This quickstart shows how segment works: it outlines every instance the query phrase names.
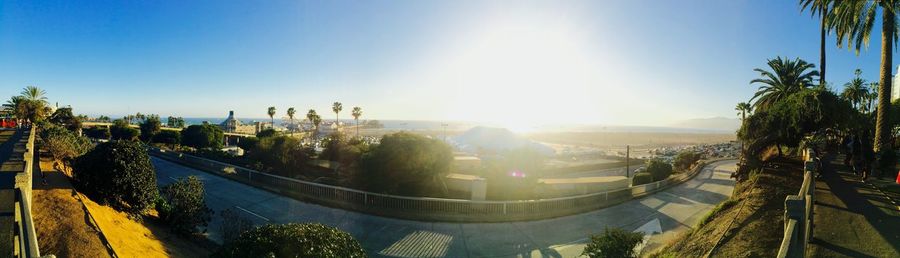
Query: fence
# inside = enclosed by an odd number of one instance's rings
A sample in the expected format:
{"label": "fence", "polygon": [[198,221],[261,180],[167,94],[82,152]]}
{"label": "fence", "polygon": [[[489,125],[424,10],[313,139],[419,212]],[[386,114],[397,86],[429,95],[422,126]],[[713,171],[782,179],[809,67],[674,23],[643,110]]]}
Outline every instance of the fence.
{"label": "fence", "polygon": [[[14,249],[15,257],[40,257],[36,234],[33,223],[31,212],[32,172],[34,164],[35,148],[34,150],[35,132],[34,126],[27,131],[27,141],[24,147],[24,153],[22,158],[23,164],[23,170],[15,174],[15,187],[14,216],[15,220],[14,237],[15,247]],[[50,255],[47,257],[54,257]]]}
{"label": "fence", "polygon": [[807,245],[812,238],[813,226],[815,179],[814,174],[819,170],[816,152],[811,149],[807,149],[804,153],[804,179],[798,194],[787,196],[785,200],[785,224],[784,237],[778,253],[778,258],[787,257],[805,257],[806,249]]}
{"label": "fence", "polygon": [[631,199],[649,194],[687,180],[699,173],[705,165],[704,161],[690,172],[675,175],[664,180],[617,190],[567,197],[547,199],[510,201],[475,201],[471,200],[399,196],[369,192],[311,182],[264,173],[225,163],[202,158],[187,154],[163,150],[151,146],[149,154],[171,161],[238,181],[297,199],[371,214],[407,219],[434,221],[473,222],[493,222],[529,220],[550,218],[580,213],[614,205]]}

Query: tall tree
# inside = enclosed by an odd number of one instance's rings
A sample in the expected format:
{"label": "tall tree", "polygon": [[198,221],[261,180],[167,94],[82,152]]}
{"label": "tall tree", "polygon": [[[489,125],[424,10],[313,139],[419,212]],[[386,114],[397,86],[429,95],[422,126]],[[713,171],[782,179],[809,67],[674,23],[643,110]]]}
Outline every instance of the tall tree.
{"label": "tall tree", "polygon": [[826,69],[826,35],[829,30],[827,19],[829,11],[832,9],[833,4],[833,0],[800,0],[801,7],[801,11],[806,11],[808,9],[813,17],[817,15],[821,18],[820,29],[820,62],[819,73],[820,85],[825,85],[826,77],[825,79]]}
{"label": "tall tree", "polygon": [[290,132],[291,136],[293,135],[294,127],[293,128],[294,122],[294,118],[296,111],[294,107],[290,107],[287,111],[287,114],[290,120],[290,126],[291,124]]}
{"label": "tall tree", "polygon": [[751,99],[754,110],[762,111],[766,110],[779,101],[786,98],[791,95],[811,86],[812,82],[818,75],[818,71],[807,71],[810,69],[815,69],[815,65],[798,58],[791,60],[780,57],[773,59],[768,59],[767,64],[772,71],[767,71],[759,68],[753,69],[761,74],[761,78],[753,79],[750,83],[758,83],[762,84]]}
{"label": "tall tree", "polygon": [[318,134],[319,124],[321,123],[321,119],[317,113],[314,109],[310,109],[307,114],[306,116],[310,123],[313,125],[314,129],[312,136],[316,136]]}
{"label": "tall tree", "polygon": [[270,116],[272,129],[276,128],[275,127],[274,122],[274,116],[276,113],[276,108],[273,106],[268,108],[268,115]]}
{"label": "tall tree", "polygon": [[833,10],[828,15],[827,22],[829,27],[833,29],[837,37],[837,43],[840,48],[846,43],[849,48],[855,48],[857,55],[863,46],[867,46],[877,18],[879,10],[881,15],[881,60],[878,95],[878,102],[876,110],[876,133],[873,146],[875,151],[881,150],[889,141],[891,129],[889,116],[890,98],[892,83],[892,53],[895,46],[894,41],[897,36],[897,17],[896,12],[900,6],[900,0],[870,0],[868,1],[836,1],[833,6]]}
{"label": "tall tree", "polygon": [[860,112],[864,112],[865,103],[869,95],[868,89],[866,85],[866,81],[860,77],[861,73],[861,69],[856,69],[854,73],[857,76],[849,82],[844,85],[845,89],[842,91],[841,96],[852,104],[854,108],[858,109]]}
{"label": "tall tree", "polygon": [[339,118],[339,114],[342,110],[342,104],[339,102],[334,102],[332,108],[333,111],[336,115],[336,119],[335,124],[336,128],[338,128],[340,127]]}
{"label": "tall tree", "polygon": [[356,106],[357,107],[353,107],[351,114],[353,116],[356,123],[356,132],[358,138],[359,136],[359,118],[362,114],[362,111],[360,107]]}
{"label": "tall tree", "polygon": [[752,108],[750,104],[746,102],[741,102],[736,105],[735,110],[738,111],[738,115],[740,115],[742,119],[742,121],[746,120],[746,115],[751,112]]}

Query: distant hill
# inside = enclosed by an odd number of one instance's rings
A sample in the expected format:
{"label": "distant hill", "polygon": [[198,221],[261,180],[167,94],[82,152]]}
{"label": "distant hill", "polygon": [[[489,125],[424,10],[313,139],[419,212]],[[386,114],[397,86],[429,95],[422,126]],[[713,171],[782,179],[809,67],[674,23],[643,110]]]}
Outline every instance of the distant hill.
{"label": "distant hill", "polygon": [[732,133],[739,129],[741,125],[740,119],[735,118],[715,117],[710,118],[706,118],[692,119],[680,121],[671,125],[672,127],[685,128],[699,129],[716,131],[727,132]]}

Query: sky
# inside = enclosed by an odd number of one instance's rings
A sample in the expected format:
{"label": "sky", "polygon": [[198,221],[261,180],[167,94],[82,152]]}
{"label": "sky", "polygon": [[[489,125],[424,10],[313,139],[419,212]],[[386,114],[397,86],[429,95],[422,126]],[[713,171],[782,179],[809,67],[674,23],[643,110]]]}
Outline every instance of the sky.
{"label": "sky", "polygon": [[[267,107],[275,106],[282,117],[288,107],[328,114],[333,101],[343,102],[345,118],[354,105],[363,108],[363,119],[398,119],[490,122],[516,127],[555,123],[665,126],[688,118],[735,117],[734,104],[749,99],[758,86],[748,83],[760,75],[751,69],[764,66],[767,59],[781,56],[819,63],[819,20],[801,11],[797,1],[782,0],[722,1],[718,0],[552,1],[299,1],[77,1],[0,1],[0,98],[17,94],[25,86],[34,85],[46,90],[52,104],[71,105],[76,113],[116,117],[136,113],[189,117],[225,117],[230,109],[240,118],[266,118]],[[864,79],[877,80],[880,57],[880,33],[873,33],[870,46],[859,53],[836,46],[833,34],[828,37],[827,80],[839,91],[852,78],[854,69],[862,69]]]}

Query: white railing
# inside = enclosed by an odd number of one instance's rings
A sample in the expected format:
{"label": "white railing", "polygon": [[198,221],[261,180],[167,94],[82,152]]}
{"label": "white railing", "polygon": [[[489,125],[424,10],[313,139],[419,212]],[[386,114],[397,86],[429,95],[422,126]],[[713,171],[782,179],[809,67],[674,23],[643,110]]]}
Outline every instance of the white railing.
{"label": "white railing", "polygon": [[373,214],[409,219],[437,221],[458,221],[475,222],[528,220],[549,218],[580,213],[606,207],[657,191],[689,179],[701,171],[704,165],[700,164],[691,172],[674,175],[664,180],[617,190],[560,198],[509,201],[481,201],[458,199],[401,196],[369,192],[353,189],[316,183],[260,172],[234,165],[176,152],[150,147],[149,154],[171,161],[209,172],[298,199]]}
{"label": "white railing", "polygon": [[785,227],[784,236],[778,254],[778,258],[789,257],[805,257],[807,245],[812,238],[813,230],[814,199],[815,185],[815,174],[820,169],[817,158],[817,153],[811,149],[807,149],[804,153],[804,179],[798,194],[787,196],[785,200]]}
{"label": "white railing", "polygon": [[31,210],[32,175],[34,163],[34,159],[35,151],[34,147],[35,137],[35,128],[32,127],[24,133],[28,133],[22,160],[23,166],[23,170],[15,175],[15,186],[14,217],[15,221],[14,236],[14,240],[16,244],[14,252],[15,257],[40,257],[39,246],[38,246],[36,233],[33,222]]}

